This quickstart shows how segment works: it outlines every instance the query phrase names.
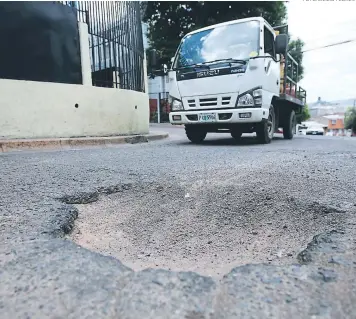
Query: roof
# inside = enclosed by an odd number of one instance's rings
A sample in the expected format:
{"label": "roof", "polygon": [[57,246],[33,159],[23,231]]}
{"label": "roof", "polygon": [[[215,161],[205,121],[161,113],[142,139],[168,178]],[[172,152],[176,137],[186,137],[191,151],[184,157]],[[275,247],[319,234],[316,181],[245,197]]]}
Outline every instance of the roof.
{"label": "roof", "polygon": [[316,123],[320,123],[322,125],[326,125],[327,127],[328,123],[328,119],[323,116],[319,116],[315,117],[312,117],[308,120]]}
{"label": "roof", "polygon": [[333,114],[324,116],[326,118],[330,120],[344,119],[345,115],[343,114]]}
{"label": "roof", "polygon": [[322,106],[316,105],[314,105],[308,108],[311,110],[312,109],[328,110],[334,109],[337,106],[335,105]]}
{"label": "roof", "polygon": [[195,30],[185,35],[184,37],[203,31],[215,28],[229,25],[233,24],[246,22],[253,21],[258,21],[266,23],[269,26],[273,29],[267,21],[262,17],[249,17],[251,18],[238,19],[230,21],[217,24],[209,26]]}

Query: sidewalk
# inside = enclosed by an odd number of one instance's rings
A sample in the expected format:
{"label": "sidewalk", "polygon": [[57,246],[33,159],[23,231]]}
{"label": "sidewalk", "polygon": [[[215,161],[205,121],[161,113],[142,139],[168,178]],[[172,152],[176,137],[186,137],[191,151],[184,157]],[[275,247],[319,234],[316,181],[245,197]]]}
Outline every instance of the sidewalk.
{"label": "sidewalk", "polygon": [[100,137],[89,137],[67,138],[30,139],[0,139],[0,153],[23,150],[64,149],[69,149],[81,147],[104,146],[112,146],[118,144],[123,144],[127,143],[131,144],[142,143],[163,139],[169,137],[168,133],[160,132],[156,132],[152,133],[139,135],[122,136]]}

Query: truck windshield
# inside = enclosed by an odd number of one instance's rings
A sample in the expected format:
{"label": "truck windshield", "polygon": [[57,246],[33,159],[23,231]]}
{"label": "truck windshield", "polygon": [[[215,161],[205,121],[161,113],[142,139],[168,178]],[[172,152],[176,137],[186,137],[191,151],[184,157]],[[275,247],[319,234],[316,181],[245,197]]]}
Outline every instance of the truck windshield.
{"label": "truck windshield", "polygon": [[249,22],[245,22],[222,26],[189,35],[183,38],[175,63],[174,68],[180,68],[192,65],[218,60],[229,59],[244,60],[248,59],[251,52],[259,52],[259,21],[250,21]]}

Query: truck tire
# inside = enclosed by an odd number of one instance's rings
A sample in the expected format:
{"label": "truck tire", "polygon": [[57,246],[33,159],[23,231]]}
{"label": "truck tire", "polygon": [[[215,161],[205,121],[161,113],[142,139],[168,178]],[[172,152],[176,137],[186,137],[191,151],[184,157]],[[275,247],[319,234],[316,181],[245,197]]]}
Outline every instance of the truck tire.
{"label": "truck tire", "polygon": [[264,144],[268,144],[272,141],[274,133],[275,127],[275,115],[273,106],[271,105],[270,109],[269,110],[269,115],[267,120],[265,119],[260,123],[257,124],[256,131],[257,138],[260,143]]}
{"label": "truck tire", "polygon": [[207,134],[206,130],[203,128],[196,125],[186,125],[185,128],[186,135],[189,140],[193,143],[198,144],[203,142]]}
{"label": "truck tire", "polygon": [[283,133],[284,139],[293,139],[294,134],[296,134],[296,115],[294,110],[291,110],[285,115],[283,123]]}

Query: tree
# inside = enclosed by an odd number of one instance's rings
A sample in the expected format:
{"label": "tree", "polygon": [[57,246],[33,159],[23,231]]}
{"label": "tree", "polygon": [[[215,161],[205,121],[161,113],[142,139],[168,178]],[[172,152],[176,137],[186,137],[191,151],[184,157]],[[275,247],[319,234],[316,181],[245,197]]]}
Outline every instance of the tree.
{"label": "tree", "polygon": [[297,117],[299,123],[306,121],[309,119],[310,119],[311,115],[310,114],[308,105],[306,104],[303,109],[302,113],[301,113],[297,115],[298,119]]}
{"label": "tree", "polygon": [[273,26],[285,23],[287,12],[284,2],[278,2],[258,1],[254,2],[240,1],[233,2],[225,1],[218,1],[214,2],[206,1],[184,1],[180,2],[172,1],[147,1],[140,7],[145,8],[142,21],[148,23],[148,39],[150,47],[154,48],[160,52],[162,57],[158,62],[169,64],[171,57],[173,57],[181,39],[186,34],[202,27],[231,20],[256,16],[262,16]]}
{"label": "tree", "polygon": [[348,110],[345,114],[345,128],[347,129],[351,129],[354,134],[356,133],[356,108],[355,106],[353,107],[348,109]]}

